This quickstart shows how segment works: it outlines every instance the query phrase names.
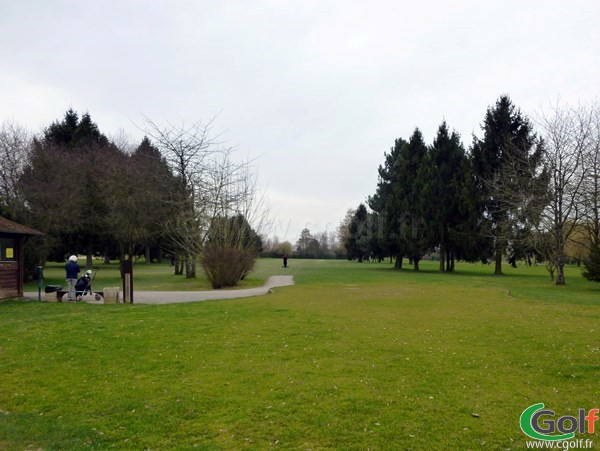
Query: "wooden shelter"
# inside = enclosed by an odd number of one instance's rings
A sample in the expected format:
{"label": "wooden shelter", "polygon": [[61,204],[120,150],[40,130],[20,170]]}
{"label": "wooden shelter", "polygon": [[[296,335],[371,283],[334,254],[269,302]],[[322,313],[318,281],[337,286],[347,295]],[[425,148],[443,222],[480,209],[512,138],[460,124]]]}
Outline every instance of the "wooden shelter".
{"label": "wooden shelter", "polygon": [[24,261],[24,244],[27,237],[32,236],[40,236],[42,233],[29,227],[14,222],[0,216],[0,299],[23,297]]}

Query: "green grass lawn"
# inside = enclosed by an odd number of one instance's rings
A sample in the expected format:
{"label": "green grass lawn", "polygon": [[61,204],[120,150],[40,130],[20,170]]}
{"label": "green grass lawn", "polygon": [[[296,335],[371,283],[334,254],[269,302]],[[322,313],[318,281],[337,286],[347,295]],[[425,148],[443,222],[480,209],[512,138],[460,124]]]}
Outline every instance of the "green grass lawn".
{"label": "green grass lawn", "polygon": [[[337,261],[290,261],[291,266],[285,273],[279,260],[262,260],[248,282],[259,285],[271,274],[293,274],[298,285],[276,289],[274,294],[256,298],[169,305],[99,305],[22,302],[0,302],[0,449],[170,448],[261,449],[272,447],[307,449],[339,448],[384,449],[521,449],[526,440],[519,428],[519,416],[526,407],[542,401],[559,416],[598,406],[600,398],[600,285],[582,280],[579,268],[567,268],[567,287],[554,287],[542,267],[506,269],[507,276],[494,277],[490,266],[458,264],[456,274],[437,274],[433,263],[424,263],[422,273],[391,270],[391,265]],[[136,287],[175,284],[167,266],[161,269],[137,265]]]}

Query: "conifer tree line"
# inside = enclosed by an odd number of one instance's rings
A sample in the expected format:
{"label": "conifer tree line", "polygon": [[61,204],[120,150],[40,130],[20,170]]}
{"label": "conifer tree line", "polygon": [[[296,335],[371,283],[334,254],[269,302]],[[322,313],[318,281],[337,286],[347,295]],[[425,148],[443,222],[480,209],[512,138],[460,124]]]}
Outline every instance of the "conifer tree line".
{"label": "conifer tree line", "polygon": [[139,144],[131,145],[127,140],[106,138],[88,113],[81,115],[69,108],[62,119],[51,124],[40,135],[32,136],[22,127],[5,121],[0,131],[0,215],[36,228],[45,234],[41,239],[29,240],[27,252],[30,267],[45,261],[64,261],[65,257],[74,253],[86,255],[88,268],[92,265],[92,256],[123,260],[145,255],[146,261],[161,260],[165,252],[173,262],[175,274],[196,277],[196,262],[202,263],[214,286],[235,285],[251,268],[261,248],[261,239],[254,227],[261,227],[251,163],[234,161],[231,149],[224,148],[212,134],[211,123],[186,125],[158,124],[146,118],[142,129],[145,135]]}
{"label": "conifer tree line", "polygon": [[518,261],[544,263],[556,284],[565,284],[564,268],[569,256],[585,264],[584,276],[591,280],[600,280],[600,111],[598,103],[574,107],[562,105],[558,102],[547,111],[541,111],[533,122],[516,107],[508,95],[502,95],[487,110],[481,125],[482,137],[474,136],[467,150],[460,137],[444,120],[430,145],[417,127],[408,139],[397,138],[378,169],[378,183],[374,194],[356,208],[340,227],[348,257],[359,261],[390,258],[397,269],[402,268],[406,258],[416,271],[425,255],[438,256],[440,272],[453,272],[457,260],[493,264],[494,273],[500,275],[504,264],[516,265]]}

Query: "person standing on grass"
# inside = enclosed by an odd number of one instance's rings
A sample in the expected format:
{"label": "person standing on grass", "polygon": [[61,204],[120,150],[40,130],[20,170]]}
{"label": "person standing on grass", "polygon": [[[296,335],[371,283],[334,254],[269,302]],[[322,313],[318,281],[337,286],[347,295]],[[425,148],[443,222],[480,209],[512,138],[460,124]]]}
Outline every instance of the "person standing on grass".
{"label": "person standing on grass", "polygon": [[288,257],[287,253],[284,253],[283,258],[283,267],[286,268],[287,268],[287,265]]}
{"label": "person standing on grass", "polygon": [[68,292],[68,301],[76,300],[76,291],[75,287],[78,277],[78,275],[81,269],[77,262],[77,255],[71,255],[68,261],[65,266],[66,273],[66,277]]}

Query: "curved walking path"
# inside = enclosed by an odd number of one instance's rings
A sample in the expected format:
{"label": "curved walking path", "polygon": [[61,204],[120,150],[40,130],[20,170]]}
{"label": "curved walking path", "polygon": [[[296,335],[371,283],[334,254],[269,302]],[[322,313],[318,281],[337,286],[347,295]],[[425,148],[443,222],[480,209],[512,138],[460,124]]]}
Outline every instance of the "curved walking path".
{"label": "curved walking path", "polygon": [[280,276],[271,276],[263,286],[254,288],[230,290],[190,291],[134,291],[134,303],[139,304],[164,304],[201,301],[210,300],[218,300],[239,298],[256,296],[268,294],[272,288],[294,285],[293,276]]}
{"label": "curved walking path", "polygon": [[[229,290],[189,291],[134,291],[134,304],[165,304],[191,302],[211,300],[219,300],[239,298],[256,296],[268,294],[272,288],[294,285],[293,276],[285,275],[280,275],[276,276],[271,276],[263,286],[254,288]],[[30,299],[38,299],[38,293],[28,292],[23,296]],[[94,303],[103,303],[90,300],[85,302]]]}

